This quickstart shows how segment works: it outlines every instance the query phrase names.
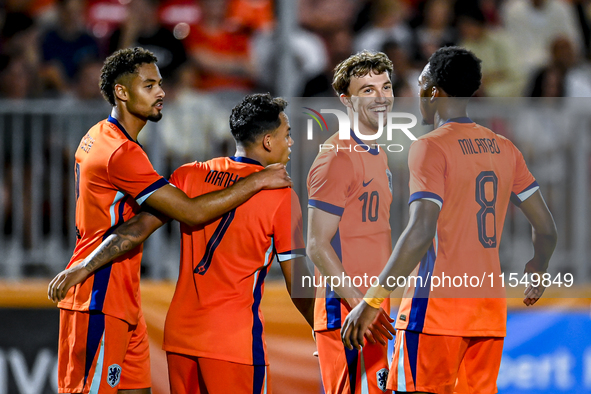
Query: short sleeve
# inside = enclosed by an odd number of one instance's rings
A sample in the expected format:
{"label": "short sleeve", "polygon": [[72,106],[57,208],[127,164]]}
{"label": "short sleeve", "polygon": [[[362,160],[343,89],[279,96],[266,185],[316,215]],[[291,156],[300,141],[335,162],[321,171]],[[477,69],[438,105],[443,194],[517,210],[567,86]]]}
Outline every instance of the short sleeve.
{"label": "short sleeve", "polygon": [[318,158],[314,163],[308,175],[308,189],[309,195],[308,206],[320,209],[329,213],[340,216],[343,214],[346,200],[350,192],[354,171],[353,166],[349,158],[344,154],[331,152]]}
{"label": "short sleeve", "polygon": [[273,223],[275,248],[279,262],[284,262],[299,257],[303,257],[306,255],[305,250],[305,245],[303,239],[303,222],[299,199],[293,189],[289,189],[291,193],[286,193],[275,213],[273,219]]}
{"label": "short sleeve", "polygon": [[169,179],[169,183],[174,186],[182,190],[185,190],[185,185],[189,176],[190,175],[195,172],[194,170],[197,166],[198,163],[194,162],[192,163],[188,163],[181,166],[175,170],[172,174]]}
{"label": "short sleeve", "polygon": [[515,158],[515,174],[512,188],[511,201],[518,206],[537,191],[539,189],[539,185],[529,170],[525,162],[525,160],[521,152],[514,146],[513,146]]}
{"label": "short sleeve", "polygon": [[108,164],[108,174],[110,182],[118,189],[132,196],[140,206],[153,192],[168,184],[167,180],[159,175],[154,169],[145,152],[136,144],[130,141],[125,143],[113,153]]}
{"label": "short sleeve", "polygon": [[410,190],[410,195],[409,204],[420,199],[425,199],[434,202],[441,208],[445,197],[444,192],[444,185],[446,166],[446,159],[441,149],[431,142],[425,139],[419,139],[412,144],[410,148],[408,161],[410,173],[410,180],[409,184]]}

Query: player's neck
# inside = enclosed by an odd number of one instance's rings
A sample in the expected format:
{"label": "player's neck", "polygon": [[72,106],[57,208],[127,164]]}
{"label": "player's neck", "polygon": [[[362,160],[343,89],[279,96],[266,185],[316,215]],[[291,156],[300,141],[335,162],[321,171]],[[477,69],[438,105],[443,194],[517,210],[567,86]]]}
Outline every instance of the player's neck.
{"label": "player's neck", "polygon": [[[364,144],[371,145],[376,143],[376,141],[374,140],[367,139],[363,136],[366,135],[371,136],[375,136],[378,130],[370,127],[360,122],[359,123],[359,128],[358,133],[359,135],[355,134]],[[352,135],[354,133],[353,128],[351,131]],[[385,125],[384,128],[385,130]]]}
{"label": "player's neck", "polygon": [[434,123],[436,129],[441,126],[450,119],[465,117],[468,117],[465,105],[464,107],[446,108],[438,110],[435,114],[435,121]]}
{"label": "player's neck", "polygon": [[130,137],[136,142],[139,133],[146,124],[146,120],[141,119],[125,111],[120,110],[118,107],[113,107],[111,114],[111,116],[118,120],[119,123],[123,126]]}
{"label": "player's neck", "polygon": [[237,145],[235,154],[233,155],[236,157],[244,157],[259,162],[262,166],[266,167],[268,165],[273,163],[268,163],[264,155],[259,154],[255,149],[247,149],[242,146],[238,145]]}

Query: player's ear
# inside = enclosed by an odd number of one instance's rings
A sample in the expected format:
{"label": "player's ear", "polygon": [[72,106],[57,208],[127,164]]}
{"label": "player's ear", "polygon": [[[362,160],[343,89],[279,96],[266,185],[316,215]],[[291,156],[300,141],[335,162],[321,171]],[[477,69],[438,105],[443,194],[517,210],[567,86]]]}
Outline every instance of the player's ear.
{"label": "player's ear", "polygon": [[271,134],[265,134],[262,140],[262,144],[264,149],[268,152],[270,152],[272,148],[272,141]]}
{"label": "player's ear", "polygon": [[340,94],[339,98],[342,104],[346,107],[353,109],[353,105],[352,102],[351,97],[344,94]]}
{"label": "player's ear", "polygon": [[127,101],[129,97],[129,93],[127,89],[128,88],[121,84],[116,84],[114,87],[114,91],[116,98],[117,98],[122,101]]}
{"label": "player's ear", "polygon": [[431,88],[430,101],[430,102],[434,102],[436,98],[440,97],[441,94],[440,89],[434,86]]}

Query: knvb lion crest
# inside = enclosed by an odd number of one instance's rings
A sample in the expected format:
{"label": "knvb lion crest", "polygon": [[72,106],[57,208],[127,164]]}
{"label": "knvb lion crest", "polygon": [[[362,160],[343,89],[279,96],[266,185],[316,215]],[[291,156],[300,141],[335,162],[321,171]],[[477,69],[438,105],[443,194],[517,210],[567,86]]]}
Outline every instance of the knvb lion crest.
{"label": "knvb lion crest", "polygon": [[112,387],[113,387],[117,386],[120,381],[121,374],[121,370],[122,370],[120,366],[116,364],[114,364],[108,367],[107,383]]}
{"label": "knvb lion crest", "polygon": [[388,369],[384,368],[382,368],[376,373],[378,388],[383,391],[385,392],[386,390],[386,385],[388,378]]}

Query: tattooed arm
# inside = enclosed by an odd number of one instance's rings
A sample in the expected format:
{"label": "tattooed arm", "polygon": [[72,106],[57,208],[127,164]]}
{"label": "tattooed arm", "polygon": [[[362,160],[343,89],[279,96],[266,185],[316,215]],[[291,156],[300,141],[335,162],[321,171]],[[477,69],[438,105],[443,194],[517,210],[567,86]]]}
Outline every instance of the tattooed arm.
{"label": "tattooed arm", "polygon": [[151,212],[143,211],[120,226],[110,235],[88,256],[79,264],[61,272],[50,282],[48,289],[48,298],[55,302],[61,301],[65,296],[70,288],[83,281],[98,269],[120,256],[130,251],[142,243],[158,228],[168,221],[168,218],[156,212]]}

